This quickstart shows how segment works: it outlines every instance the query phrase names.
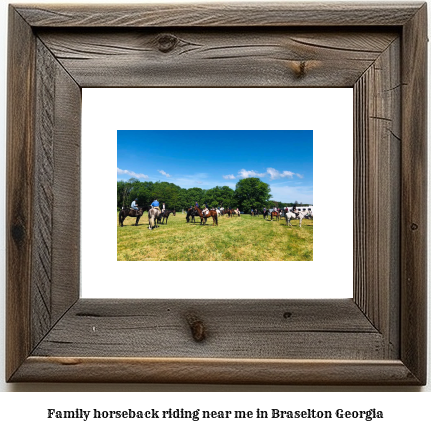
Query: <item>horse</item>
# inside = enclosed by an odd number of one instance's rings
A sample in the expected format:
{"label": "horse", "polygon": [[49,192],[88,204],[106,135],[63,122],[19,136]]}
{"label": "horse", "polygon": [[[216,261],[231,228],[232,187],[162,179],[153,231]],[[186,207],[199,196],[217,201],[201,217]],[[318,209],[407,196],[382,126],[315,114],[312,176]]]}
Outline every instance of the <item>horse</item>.
{"label": "horse", "polygon": [[170,214],[174,214],[172,215],[176,216],[176,214],[175,210],[165,210],[162,214],[161,212],[157,218],[158,222],[161,222],[163,225],[165,220],[167,225],[168,218]]}
{"label": "horse", "polygon": [[263,216],[264,220],[266,220],[270,214],[270,211],[267,209],[263,211]]}
{"label": "horse", "polygon": [[233,213],[239,217],[240,217],[240,211],[238,210],[233,210]]}
{"label": "horse", "polygon": [[195,222],[195,216],[197,216],[198,215],[196,209],[194,208],[190,208],[192,209],[188,209],[186,217],[186,222],[189,223],[190,221],[190,217],[192,220],[194,224]]}
{"label": "horse", "polygon": [[124,207],[122,207],[122,209],[119,213],[119,223],[121,227],[123,227],[123,223],[124,221],[127,216],[132,217],[136,217],[136,221],[135,226],[138,226],[139,219],[142,217],[144,210],[140,207],[138,211],[130,208]]}
{"label": "horse", "polygon": [[251,211],[251,215],[254,216],[258,216],[259,214],[258,210],[254,210],[252,209]]}
{"label": "horse", "polygon": [[225,209],[225,214],[229,217],[233,217],[234,210],[230,209],[226,210]]}
{"label": "horse", "polygon": [[206,224],[206,219],[210,217],[212,217],[213,221],[213,227],[214,225],[214,224],[218,226],[218,221],[217,212],[214,210],[207,210],[209,211],[205,214],[204,215],[200,208],[196,207],[196,210],[198,214],[201,218],[201,223],[202,225],[202,221],[205,220],[204,224]]}
{"label": "horse", "polygon": [[149,225],[148,229],[152,230],[153,229],[157,227],[158,227],[158,217],[160,213],[160,209],[157,209],[153,207],[151,207],[148,212]]}
{"label": "horse", "polygon": [[300,212],[293,212],[289,211],[285,213],[285,216],[286,222],[288,226],[292,226],[290,220],[293,219],[299,219],[299,227],[302,227],[302,220],[305,216],[304,213]]}
{"label": "horse", "polygon": [[279,221],[280,216],[279,212],[275,211],[272,211],[271,214],[271,222],[273,219],[273,217],[275,217],[276,221]]}

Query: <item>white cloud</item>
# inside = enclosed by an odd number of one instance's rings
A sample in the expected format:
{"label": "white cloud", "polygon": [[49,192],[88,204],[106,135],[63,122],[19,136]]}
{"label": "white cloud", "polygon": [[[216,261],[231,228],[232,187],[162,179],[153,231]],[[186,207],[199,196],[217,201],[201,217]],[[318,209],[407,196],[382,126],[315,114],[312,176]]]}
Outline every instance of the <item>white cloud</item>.
{"label": "white cloud", "polygon": [[270,176],[270,180],[272,180],[280,178],[284,178],[286,177],[292,179],[295,175],[299,178],[303,178],[303,175],[289,171],[285,171],[281,172],[273,168],[267,168],[267,172]]}
{"label": "white cloud", "polygon": [[[291,179],[295,176],[300,177],[298,178],[303,178],[303,175],[286,170],[281,172],[273,168],[269,167],[264,173],[259,173],[253,170],[248,170],[242,169],[238,173],[238,177],[241,178],[257,177],[261,178],[269,175],[271,181],[272,180],[282,178],[286,178],[286,177]],[[227,175],[222,177],[225,179],[232,179],[236,178],[232,175]]]}
{"label": "white cloud", "polygon": [[275,179],[288,177],[289,178],[293,178],[295,175],[301,178],[303,178],[303,176],[301,175],[290,171],[286,171],[280,172],[277,170],[273,168],[267,168],[267,172],[270,176],[271,181],[272,180]]}
{"label": "white cloud", "polygon": [[167,177],[167,178],[171,177],[171,175],[167,173],[163,170],[158,170],[159,173]]}
{"label": "white cloud", "polygon": [[240,177],[244,178],[255,177],[263,177],[267,174],[265,173],[258,173],[253,170],[249,171],[245,170],[246,169],[242,169],[238,172],[239,176]]}
{"label": "white cloud", "polygon": [[144,174],[138,174],[132,171],[126,170],[121,169],[117,167],[117,175],[128,175],[132,177],[139,178],[137,179],[144,178],[148,178],[148,176]]}

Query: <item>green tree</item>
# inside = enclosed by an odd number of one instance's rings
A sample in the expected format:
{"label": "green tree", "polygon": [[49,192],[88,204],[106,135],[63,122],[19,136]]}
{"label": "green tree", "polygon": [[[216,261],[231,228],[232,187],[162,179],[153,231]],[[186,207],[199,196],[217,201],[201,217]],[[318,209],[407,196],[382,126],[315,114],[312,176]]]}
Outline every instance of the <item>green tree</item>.
{"label": "green tree", "polygon": [[205,200],[210,207],[226,206],[225,207],[233,206],[235,204],[234,197],[234,190],[227,186],[219,187],[221,186],[217,186],[213,188],[206,190],[205,195]]}
{"label": "green tree", "polygon": [[187,190],[186,197],[187,202],[187,206],[185,207],[189,207],[191,205],[195,206],[195,202],[198,202],[201,207],[204,204],[205,200],[205,192],[203,189],[196,187]]}
{"label": "green tree", "polygon": [[137,196],[131,198],[131,194],[136,193],[138,186],[139,188],[140,181],[134,178],[132,178],[127,181],[117,181],[117,209],[121,209],[122,207],[126,207],[130,205],[132,200]]}
{"label": "green tree", "polygon": [[239,181],[236,186],[234,197],[241,211],[248,212],[253,208],[261,209],[267,206],[271,198],[270,189],[269,185],[263,182],[258,178],[247,178]]}

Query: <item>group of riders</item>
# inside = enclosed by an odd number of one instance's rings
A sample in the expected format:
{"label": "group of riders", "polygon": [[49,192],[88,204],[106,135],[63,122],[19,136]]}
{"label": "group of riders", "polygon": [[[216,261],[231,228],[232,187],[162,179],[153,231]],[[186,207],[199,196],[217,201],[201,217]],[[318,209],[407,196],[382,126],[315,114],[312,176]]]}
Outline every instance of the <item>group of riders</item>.
{"label": "group of riders", "polygon": [[[220,207],[214,208],[216,207],[210,208],[207,203],[205,203],[203,209],[202,208],[202,213],[204,216],[209,214],[210,211],[217,211],[218,214],[223,214],[225,210],[224,207],[218,206]],[[193,210],[194,209],[198,210],[199,209],[199,205],[198,202],[195,202],[195,206],[194,207],[191,205],[188,210],[189,211]],[[230,207],[228,207],[229,212],[230,211],[232,210],[238,213],[239,215],[240,211],[239,208],[233,209]]]}
{"label": "group of riders", "polygon": [[[266,207],[263,208],[263,214],[267,214],[269,212],[275,212],[281,215],[281,212],[286,213],[290,211],[289,207],[284,207],[283,210],[274,206],[272,209],[266,209]],[[162,203],[162,208],[160,208],[159,200],[155,199],[151,204],[151,208],[159,210],[163,215],[166,210],[165,203]],[[138,199],[136,198],[131,204],[131,209],[138,211],[141,209],[138,206]],[[203,215],[209,214],[210,208],[206,202],[202,210]],[[298,214],[300,210],[295,206],[293,206],[292,211],[293,213]],[[259,211],[256,209],[251,209],[250,212],[253,215],[259,214]],[[223,214],[224,208],[222,207],[217,207],[218,212],[222,212]],[[195,202],[194,208],[197,209],[199,208],[199,203]],[[234,209],[237,213],[241,213],[240,212],[239,208]],[[189,208],[189,211],[193,209],[192,204]],[[311,213],[311,209],[309,207],[308,212]],[[228,211],[232,209],[231,207],[228,207]],[[211,209],[216,210],[216,207]]]}
{"label": "group of riders", "polygon": [[[222,207],[210,208],[206,202],[201,210],[199,207],[199,203],[195,202],[195,206],[191,205],[188,209],[187,214],[187,223],[190,216],[194,222],[194,216],[201,216],[201,223],[211,216],[214,224],[218,225],[217,216],[226,214],[231,215],[235,214],[240,215],[240,208],[232,209],[230,207],[226,209]],[[276,207],[268,209],[264,206],[262,213],[265,219],[270,216],[272,221],[274,215],[277,221],[281,215],[286,217],[286,221],[290,224],[290,218],[296,218],[300,219],[300,226],[303,218],[312,218],[311,207],[307,210],[298,208],[294,205],[291,211],[288,207],[280,208]],[[150,230],[155,216],[160,223],[161,218],[167,219],[172,212],[175,216],[175,211],[168,211],[164,202],[160,208],[159,199],[154,199],[149,210]],[[124,208],[120,211],[119,222],[122,227],[124,219],[128,216],[137,217],[136,226],[143,213],[143,208],[138,208],[138,197],[131,204],[130,210]],[[251,209],[251,216],[259,215],[258,209]]]}
{"label": "group of riders", "polygon": [[[296,207],[296,205],[294,205],[291,211],[287,206],[282,209],[278,207],[274,206],[275,207],[269,209],[263,208],[263,213],[264,215],[268,215],[272,213],[274,213],[278,215],[284,215],[287,213],[291,212],[297,215],[301,212],[301,209]],[[254,215],[259,214],[257,209],[251,209],[251,214]],[[312,208],[308,208],[308,216],[312,217],[311,209]],[[307,210],[303,209],[303,213]]]}
{"label": "group of riders", "polygon": [[[154,200],[151,205],[151,207],[160,211],[161,211],[162,215],[166,210],[165,205],[165,203],[162,203],[162,209],[160,209],[159,203],[157,199],[154,199]],[[136,210],[134,211],[139,211],[140,209],[138,206],[138,198],[136,198],[131,204],[131,209]]]}

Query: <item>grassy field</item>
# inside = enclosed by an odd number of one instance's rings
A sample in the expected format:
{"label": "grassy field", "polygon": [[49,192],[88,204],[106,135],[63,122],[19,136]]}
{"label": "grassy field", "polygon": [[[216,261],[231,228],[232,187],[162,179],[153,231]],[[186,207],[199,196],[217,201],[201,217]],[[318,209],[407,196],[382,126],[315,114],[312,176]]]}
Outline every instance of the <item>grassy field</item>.
{"label": "grassy field", "polygon": [[246,215],[230,218],[226,216],[220,217],[218,227],[212,225],[212,218],[208,218],[206,226],[200,226],[200,218],[196,217],[197,224],[186,223],[185,214],[170,215],[167,223],[152,231],[148,230],[148,216],[146,212],[140,220],[138,226],[134,226],[136,219],[127,217],[122,228],[119,225],[117,212],[117,261],[165,260],[172,261],[300,261],[313,260],[313,220],[303,220],[301,229],[297,220],[292,221],[293,227],[288,227],[284,218],[279,221],[264,221],[262,217],[253,217]]}

